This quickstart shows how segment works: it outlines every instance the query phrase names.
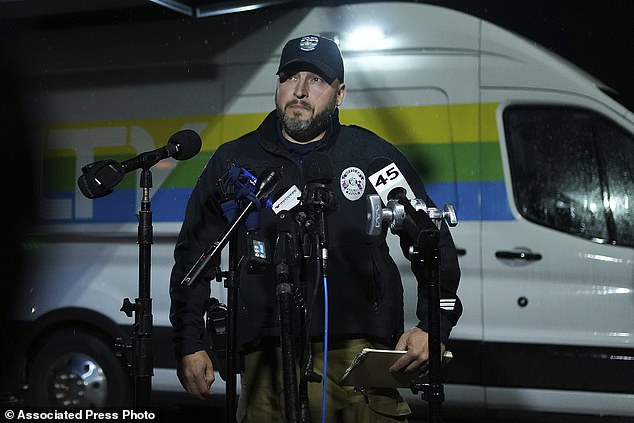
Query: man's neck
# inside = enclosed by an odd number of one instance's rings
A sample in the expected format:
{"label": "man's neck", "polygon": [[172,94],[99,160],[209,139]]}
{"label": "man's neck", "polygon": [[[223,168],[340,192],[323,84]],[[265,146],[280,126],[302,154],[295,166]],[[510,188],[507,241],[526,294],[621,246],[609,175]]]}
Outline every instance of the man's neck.
{"label": "man's neck", "polygon": [[282,128],[282,133],[285,139],[292,143],[299,144],[305,144],[314,142],[319,141],[323,138],[326,132],[327,131],[324,131],[312,139],[307,141],[299,141],[290,136],[284,128]]}

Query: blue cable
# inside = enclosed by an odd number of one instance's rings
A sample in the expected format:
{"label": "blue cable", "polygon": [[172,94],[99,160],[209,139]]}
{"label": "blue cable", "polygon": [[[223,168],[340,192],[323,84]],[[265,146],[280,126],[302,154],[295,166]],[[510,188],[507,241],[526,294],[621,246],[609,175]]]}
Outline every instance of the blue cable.
{"label": "blue cable", "polygon": [[327,376],[328,354],[328,337],[329,315],[328,290],[328,285],[327,278],[325,275],[323,279],[324,289],[324,348],[323,371],[322,401],[322,423],[325,423],[326,413],[326,394]]}

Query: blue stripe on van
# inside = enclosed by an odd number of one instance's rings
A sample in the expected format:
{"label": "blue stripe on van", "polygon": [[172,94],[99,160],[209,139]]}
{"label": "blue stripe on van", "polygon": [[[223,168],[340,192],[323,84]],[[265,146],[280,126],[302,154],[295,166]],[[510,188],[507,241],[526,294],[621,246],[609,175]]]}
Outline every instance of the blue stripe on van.
{"label": "blue stripe on van", "polygon": [[[507,202],[507,196],[504,181],[465,181],[456,183],[452,182],[430,183],[426,185],[429,194],[436,204],[441,208],[448,202],[452,203],[456,210],[459,221],[499,220],[514,220]],[[119,189],[107,196],[93,200],[93,219],[55,220],[59,222],[91,222],[95,223],[114,222],[137,222],[136,216],[138,212],[136,202],[136,190],[128,189]],[[183,220],[187,202],[191,192],[191,188],[164,188],[155,192],[151,202],[154,222],[178,222]],[[56,193],[55,198],[73,198],[67,193]]]}
{"label": "blue stripe on van", "polygon": [[456,184],[452,182],[440,183],[427,183],[426,187],[430,196],[439,208],[442,208],[446,202],[452,203],[456,211],[459,221],[496,220],[494,221],[507,220],[513,220],[512,214],[507,202],[507,196],[505,186],[503,181],[464,181]]}

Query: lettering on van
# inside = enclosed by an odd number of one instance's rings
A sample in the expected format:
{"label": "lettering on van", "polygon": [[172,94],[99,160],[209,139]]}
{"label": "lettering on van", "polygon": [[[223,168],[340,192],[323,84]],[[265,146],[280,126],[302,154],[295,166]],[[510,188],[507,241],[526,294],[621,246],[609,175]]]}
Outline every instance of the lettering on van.
{"label": "lettering on van", "polygon": [[[37,216],[45,220],[61,221],[66,220],[94,220],[94,201],[83,196],[76,185],[76,181],[82,173],[81,169],[84,165],[94,162],[104,154],[134,150],[130,157],[156,148],[165,144],[170,134],[166,134],[165,139],[155,140],[146,128],[139,126],[101,126],[97,127],[53,128],[42,131],[39,135],[40,146],[36,150],[36,208]],[[52,157],[69,155],[74,159],[74,178],[72,187],[66,186],[51,190],[51,174],[45,171],[45,159]],[[174,159],[167,159],[159,165],[152,168],[153,188],[150,195],[154,195],[177,165]],[[135,195],[134,210],[138,210],[140,205],[139,171],[137,172],[135,186]],[[182,129],[189,128],[199,132],[205,129],[208,124],[204,122],[183,125]],[[57,169],[49,169],[50,173],[61,172],[69,173],[70,169]],[[53,195],[50,191],[56,191]]]}

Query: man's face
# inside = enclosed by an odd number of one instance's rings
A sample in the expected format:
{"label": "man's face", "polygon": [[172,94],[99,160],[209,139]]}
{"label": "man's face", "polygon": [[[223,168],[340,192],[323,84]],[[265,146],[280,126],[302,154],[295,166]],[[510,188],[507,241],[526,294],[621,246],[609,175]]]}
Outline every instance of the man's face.
{"label": "man's face", "polygon": [[336,79],[330,84],[317,74],[307,71],[300,71],[283,77],[278,81],[276,93],[276,105],[278,116],[281,120],[284,133],[291,141],[304,143],[314,141],[321,138],[328,127],[330,116],[343,101],[345,94],[345,86]]}

